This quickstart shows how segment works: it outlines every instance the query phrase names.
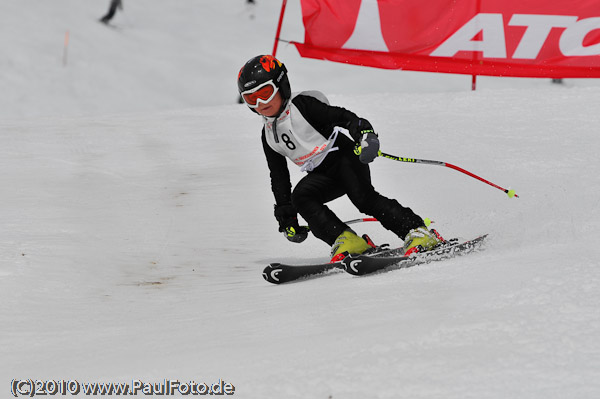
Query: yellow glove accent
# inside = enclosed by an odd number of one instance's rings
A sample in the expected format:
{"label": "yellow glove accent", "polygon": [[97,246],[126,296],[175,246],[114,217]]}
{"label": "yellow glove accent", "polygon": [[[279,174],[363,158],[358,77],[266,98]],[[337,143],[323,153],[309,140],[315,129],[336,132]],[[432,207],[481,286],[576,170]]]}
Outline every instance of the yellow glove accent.
{"label": "yellow glove accent", "polygon": [[294,237],[296,234],[296,232],[294,228],[292,227],[287,227],[286,230],[287,236],[290,237]]}

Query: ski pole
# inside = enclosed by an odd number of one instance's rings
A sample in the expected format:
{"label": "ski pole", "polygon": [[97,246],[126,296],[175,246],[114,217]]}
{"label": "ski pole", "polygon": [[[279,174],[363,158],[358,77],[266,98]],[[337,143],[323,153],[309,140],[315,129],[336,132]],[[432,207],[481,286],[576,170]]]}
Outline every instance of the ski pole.
{"label": "ski pole", "polygon": [[[342,222],[349,225],[351,224],[354,224],[364,222],[375,222],[379,221],[375,218],[369,217],[367,218],[360,218],[346,221]],[[310,227],[308,226],[300,226],[307,229],[307,231],[310,231]]]}
{"label": "ski pole", "polygon": [[375,222],[379,221],[375,218],[369,217],[371,218],[363,218],[355,219],[343,222],[346,224],[353,224],[363,222]]}
{"label": "ski pole", "polygon": [[444,166],[458,171],[476,179],[500,190],[506,193],[509,198],[519,197],[513,189],[509,190],[499,186],[468,171],[464,169],[449,163],[438,161],[419,159],[412,158],[400,157],[393,155],[384,153],[379,150],[378,156],[397,161],[401,162],[426,164],[433,165]]}

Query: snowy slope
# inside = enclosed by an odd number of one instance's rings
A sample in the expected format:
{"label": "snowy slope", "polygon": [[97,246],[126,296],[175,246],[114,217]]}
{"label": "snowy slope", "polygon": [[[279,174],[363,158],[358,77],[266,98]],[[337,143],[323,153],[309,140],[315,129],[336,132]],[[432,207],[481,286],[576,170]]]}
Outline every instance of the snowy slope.
{"label": "snowy slope", "polygon": [[[546,80],[481,79],[482,90],[469,92],[469,78],[372,70],[300,59],[291,47],[280,48],[280,57],[288,65],[294,89],[315,88],[330,94],[330,100],[370,119],[381,135],[383,150],[397,155],[448,161],[517,191],[518,200],[455,171],[435,166],[401,164],[380,158],[372,165],[374,184],[383,193],[433,219],[443,235],[468,237],[490,232],[486,250],[473,256],[357,279],[343,273],[285,286],[268,286],[259,273],[272,260],[302,263],[326,259],[329,248],[312,237],[301,245],[289,243],[276,230],[267,170],[259,143],[260,120],[235,100],[235,76],[242,63],[257,52],[270,52],[280,1],[259,0],[255,10],[231,1],[124,2],[125,12],[115,18],[116,30],[94,22],[107,10],[104,2],[58,0],[52,1],[4,1],[0,6],[3,59],[0,135],[3,228],[0,232],[0,388],[8,398],[12,378],[115,382],[179,380],[211,383],[222,379],[234,385],[236,398],[596,398],[600,393],[600,275],[598,268],[600,165],[597,159],[600,90],[596,81],[568,81],[566,86],[553,86]],[[400,242],[373,222],[356,227],[380,242]],[[298,5],[291,2],[285,30],[301,39]],[[340,198],[331,205],[346,220],[359,216],[348,201]],[[67,67],[62,66],[62,39],[67,28],[71,37]],[[292,169],[293,180],[302,176]]]}

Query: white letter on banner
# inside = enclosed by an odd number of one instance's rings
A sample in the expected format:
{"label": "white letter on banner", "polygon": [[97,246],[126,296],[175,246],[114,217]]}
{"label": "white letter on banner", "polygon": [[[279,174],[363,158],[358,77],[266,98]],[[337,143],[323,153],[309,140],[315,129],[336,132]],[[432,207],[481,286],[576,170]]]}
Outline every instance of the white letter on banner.
{"label": "white letter on banner", "polygon": [[556,27],[567,28],[576,22],[577,17],[573,16],[543,15],[514,14],[509,23],[510,26],[526,26],[527,28],[519,44],[512,57],[514,59],[536,59],[544,44],[551,30]]}
{"label": "white letter on banner", "polygon": [[566,56],[595,56],[600,55],[600,43],[588,46],[583,46],[583,42],[587,34],[592,31],[600,28],[600,17],[595,17],[591,18],[583,19],[571,26],[564,31],[559,41],[559,47],[562,53]]}
{"label": "white letter on banner", "polygon": [[[506,46],[502,14],[496,14],[482,13],[475,16],[430,54],[431,56],[452,57],[460,51],[479,51],[483,52],[483,56],[489,58],[506,58]],[[471,40],[481,31],[484,39],[478,42]]]}
{"label": "white letter on banner", "polygon": [[383,38],[381,27],[379,8],[377,0],[362,0],[354,30],[351,36],[342,47],[345,49],[355,49],[377,51],[390,52]]}

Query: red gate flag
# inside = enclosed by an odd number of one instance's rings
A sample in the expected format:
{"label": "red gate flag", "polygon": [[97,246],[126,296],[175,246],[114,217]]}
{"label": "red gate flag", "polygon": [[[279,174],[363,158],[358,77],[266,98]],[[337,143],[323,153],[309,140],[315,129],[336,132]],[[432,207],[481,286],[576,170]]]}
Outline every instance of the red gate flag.
{"label": "red gate flag", "polygon": [[600,0],[357,0],[301,0],[305,37],[304,43],[293,42],[301,56],[380,68],[479,75],[525,77],[600,77]]}

